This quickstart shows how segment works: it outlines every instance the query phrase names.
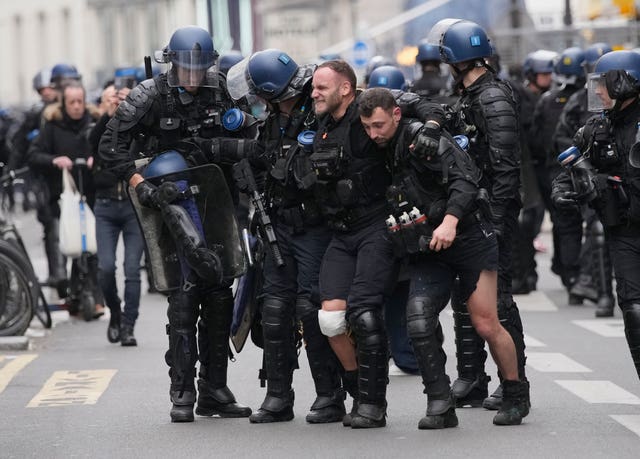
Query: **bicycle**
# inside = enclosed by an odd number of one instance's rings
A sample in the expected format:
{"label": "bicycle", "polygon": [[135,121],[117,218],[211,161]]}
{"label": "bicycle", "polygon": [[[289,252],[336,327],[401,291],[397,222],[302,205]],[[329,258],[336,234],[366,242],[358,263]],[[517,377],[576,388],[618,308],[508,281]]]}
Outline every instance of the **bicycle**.
{"label": "bicycle", "polygon": [[27,172],[29,168],[23,168],[16,171],[12,171],[0,177],[0,200],[1,204],[0,209],[0,336],[21,335],[26,331],[34,315],[38,318],[45,328],[51,328],[52,322],[49,306],[35,272],[22,238],[17,228],[10,219],[10,213],[5,211],[8,200],[3,199],[7,187],[17,181],[19,177]]}

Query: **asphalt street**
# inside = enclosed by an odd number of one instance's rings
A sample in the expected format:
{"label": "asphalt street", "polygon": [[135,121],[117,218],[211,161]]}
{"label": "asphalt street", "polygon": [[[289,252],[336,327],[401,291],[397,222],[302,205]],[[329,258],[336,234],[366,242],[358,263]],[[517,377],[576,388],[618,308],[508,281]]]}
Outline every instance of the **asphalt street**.
{"label": "asphalt street", "polygon": [[[89,323],[69,317],[65,310],[54,313],[55,327],[45,331],[34,321],[28,332],[29,349],[22,351],[0,350],[0,458],[222,457],[325,458],[399,457],[550,458],[638,458],[640,449],[640,385],[627,348],[619,310],[613,319],[594,319],[594,305],[570,306],[558,278],[550,272],[550,253],[538,253],[540,279],[537,292],[516,298],[522,312],[528,352],[528,376],[531,383],[532,411],[520,427],[496,427],[491,422],[494,413],[481,408],[457,409],[460,427],[438,431],[418,431],[417,424],[427,408],[420,377],[392,374],[388,388],[388,427],[370,430],[351,430],[339,424],[309,425],[303,419],[315,396],[304,352],[299,356],[300,368],[293,377],[296,397],[294,421],[252,426],[247,419],[198,418],[191,424],[171,424],[169,418],[169,380],[164,355],[167,345],[165,330],[166,297],[144,292],[136,334],[138,347],[126,348],[106,342],[107,316]],[[240,402],[257,410],[266,394],[257,377],[262,358],[260,350],[250,343],[229,365],[229,385]],[[17,214],[16,221],[28,244],[31,257],[41,277],[46,277],[46,263],[41,241],[41,230],[33,214]],[[445,332],[449,374],[456,377],[451,313],[449,308],[441,316]],[[490,390],[498,383],[495,368],[491,363],[487,370],[493,377]],[[542,236],[542,241],[550,246],[548,230]]]}

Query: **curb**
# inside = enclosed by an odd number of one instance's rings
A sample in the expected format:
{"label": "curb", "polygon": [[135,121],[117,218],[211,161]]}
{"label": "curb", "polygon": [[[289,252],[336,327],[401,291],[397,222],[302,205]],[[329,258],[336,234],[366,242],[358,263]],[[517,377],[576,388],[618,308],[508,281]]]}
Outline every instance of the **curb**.
{"label": "curb", "polygon": [[14,351],[17,350],[27,350],[29,346],[30,341],[28,337],[24,336],[10,336],[8,337],[0,337],[0,350],[10,350]]}

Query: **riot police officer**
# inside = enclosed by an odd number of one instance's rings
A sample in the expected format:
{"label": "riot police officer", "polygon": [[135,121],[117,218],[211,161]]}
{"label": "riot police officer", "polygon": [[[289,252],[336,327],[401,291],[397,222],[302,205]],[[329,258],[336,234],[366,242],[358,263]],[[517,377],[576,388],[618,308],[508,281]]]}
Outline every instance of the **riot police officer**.
{"label": "riot police officer", "polygon": [[574,139],[574,144],[585,156],[577,162],[566,154],[577,156],[575,149],[571,149],[558,158],[571,165],[568,171],[560,173],[553,185],[552,197],[557,207],[574,207],[585,202],[595,209],[604,227],[606,240],[610,250],[616,281],[618,303],[623,315],[626,338],[637,373],[640,378],[640,259],[638,255],[640,230],[640,135],[639,131],[640,109],[640,55],[632,51],[612,51],[599,58],[592,73],[588,77],[588,95],[589,111],[599,113],[588,120],[585,126],[579,130]]}
{"label": "riot police officer", "polygon": [[[487,65],[485,59],[492,51],[486,32],[478,25],[470,21],[454,19],[444,19],[434,26],[429,35],[430,42],[439,41],[443,61],[449,65],[453,76],[455,88],[461,90],[461,97],[453,111],[459,114],[458,125],[452,128],[453,132],[468,132],[473,135],[469,153],[483,173],[480,185],[489,191],[494,229],[498,237],[499,257],[498,280],[498,312],[500,320],[513,339],[516,349],[519,379],[526,382],[525,371],[524,338],[520,315],[511,293],[511,264],[512,238],[521,205],[519,193],[520,179],[520,168],[519,128],[513,90],[508,84],[497,79],[492,68]],[[459,378],[454,382],[452,390],[459,404],[479,405],[478,401],[485,395],[488,380],[484,370],[486,355],[483,343],[471,326],[469,315],[462,300],[455,291],[452,296],[452,307],[454,311]],[[493,395],[482,402],[485,408],[498,409],[503,391],[501,385]]]}
{"label": "riot police officer", "polygon": [[447,77],[441,72],[441,59],[438,45],[430,42],[425,39],[418,44],[418,51],[416,57],[416,62],[418,62],[422,73],[419,79],[415,80],[412,85],[411,90],[421,96],[444,102],[446,101],[447,88]]}
{"label": "riot police officer", "polygon": [[[586,229],[580,250],[580,273],[577,280],[571,287],[569,291],[569,304],[580,304],[585,298],[597,303],[595,317],[612,317],[615,303],[612,282],[613,275],[609,251],[604,239],[604,229],[596,213],[591,208],[583,206],[581,221],[573,227],[573,233],[577,235],[571,239],[578,242],[577,234],[582,234],[582,220],[586,222]],[[585,86],[573,93],[565,105],[560,116],[553,139],[555,153],[562,152],[572,145],[574,135],[580,127],[584,126],[591,114],[587,109],[587,90]],[[603,55],[613,50],[607,43],[599,42],[586,47],[584,51],[586,72],[592,72],[598,59]],[[562,209],[561,213],[575,214],[577,209]],[[548,162],[556,158],[548,158]]]}
{"label": "riot police officer", "polygon": [[[230,286],[233,277],[242,273],[236,268],[227,273],[225,266],[237,262],[234,241],[238,236],[233,209],[221,215],[227,204],[228,188],[221,173],[198,178],[196,193],[186,191],[179,175],[163,183],[150,177],[180,171],[188,167],[183,153],[192,165],[220,161],[229,148],[236,149],[238,140],[226,138],[221,123],[221,115],[233,105],[225,90],[224,77],[217,72],[214,65],[217,55],[208,32],[194,25],[177,29],[162,52],[156,53],[156,60],[169,64],[169,70],[136,86],[119,106],[100,142],[100,152],[106,168],[111,170],[136,190],[132,198],[136,208],[152,261],[156,283],[161,282],[163,273],[168,291],[169,349],[166,354],[170,378],[171,422],[192,422],[196,393],[194,381],[196,359],[200,360],[196,414],[205,416],[246,417],[251,414],[250,408],[238,404],[227,385],[227,369],[229,350],[229,333],[232,317],[233,299]],[[207,241],[219,223],[204,218],[192,203],[204,195],[214,199],[207,191],[214,186],[219,190],[213,194],[218,205],[217,215],[226,225],[216,240]],[[172,244],[164,245],[148,239],[148,232],[156,223],[169,232]],[[164,152],[152,160],[142,175],[137,169],[129,151],[151,155]],[[170,253],[161,253],[171,248],[178,253],[179,264],[163,265],[163,260],[174,260]],[[200,315],[198,339],[196,343],[196,323]],[[195,142],[201,149],[193,148]]]}
{"label": "riot police officer", "polygon": [[389,167],[393,172],[393,184],[387,194],[392,213],[387,221],[390,234],[395,243],[396,255],[413,258],[411,265],[411,293],[407,308],[407,322],[412,344],[418,359],[428,401],[426,416],[419,421],[419,429],[439,429],[457,426],[458,422],[445,368],[446,356],[442,348],[443,334],[437,317],[447,304],[454,278],[458,274],[461,299],[467,302],[474,326],[487,341],[505,379],[505,398],[500,411],[493,420],[496,425],[519,425],[528,410],[524,405],[525,384],[519,381],[514,345],[509,335],[499,322],[497,312],[497,272],[498,259],[496,236],[479,211],[476,201],[480,172],[471,159],[448,134],[442,133],[437,154],[421,155],[415,152],[414,139],[424,128],[423,123],[401,119],[401,112],[392,94],[382,89],[370,89],[363,94],[359,102],[360,117],[367,134],[387,156]]}
{"label": "riot police officer", "polygon": [[[533,240],[538,232],[539,223],[543,219],[545,204],[544,195],[541,191],[539,177],[546,177],[546,170],[544,166],[544,156],[530,148],[529,142],[534,138],[532,132],[534,110],[540,97],[548,88],[555,58],[557,53],[546,50],[538,50],[528,54],[523,63],[523,72],[526,76],[524,81],[511,81],[511,84],[518,96],[518,111],[520,127],[522,200],[524,204],[519,216],[517,230],[514,234],[513,261],[512,265],[513,273],[512,285],[514,293],[524,294],[536,289],[537,278]],[[547,200],[549,194],[547,189]]]}
{"label": "riot police officer", "polygon": [[269,49],[255,53],[231,69],[228,74],[228,88],[230,94],[236,101],[251,95],[266,100],[271,108],[258,140],[264,148],[264,154],[257,158],[252,158],[252,164],[266,171],[265,198],[284,266],[279,265],[271,250],[267,250],[264,268],[264,282],[262,292],[262,321],[264,356],[266,369],[267,393],[261,408],[249,417],[251,423],[281,422],[293,419],[294,393],[292,387],[293,371],[297,367],[296,348],[296,329],[301,328],[310,368],[317,396],[305,420],[310,423],[340,422],[345,415],[344,398],[340,376],[340,365],[318,323],[320,300],[318,292],[318,278],[321,260],[331,237],[330,229],[325,225],[314,197],[315,174],[310,166],[309,157],[317,124],[312,108],[311,81],[315,65],[298,66],[292,58],[281,50]]}

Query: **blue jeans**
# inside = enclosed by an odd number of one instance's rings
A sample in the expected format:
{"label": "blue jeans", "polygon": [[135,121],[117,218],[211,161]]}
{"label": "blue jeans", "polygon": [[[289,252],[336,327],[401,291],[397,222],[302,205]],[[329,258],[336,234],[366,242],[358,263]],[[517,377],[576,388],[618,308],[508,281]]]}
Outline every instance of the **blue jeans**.
{"label": "blue jeans", "polygon": [[122,232],[124,244],[124,272],[125,276],[124,305],[122,323],[133,326],[138,316],[141,291],[140,272],[140,264],[144,246],[144,242],[133,208],[127,199],[122,201],[100,198],[95,203],[94,211],[96,219],[96,231],[98,250],[98,280],[105,297],[105,302],[113,314],[119,314],[121,302],[118,292],[116,281],[116,251],[119,237]]}

